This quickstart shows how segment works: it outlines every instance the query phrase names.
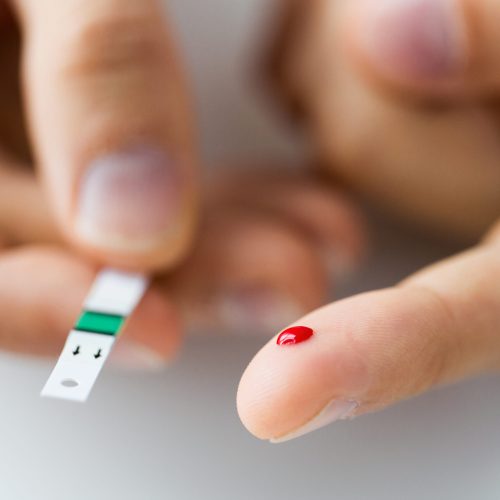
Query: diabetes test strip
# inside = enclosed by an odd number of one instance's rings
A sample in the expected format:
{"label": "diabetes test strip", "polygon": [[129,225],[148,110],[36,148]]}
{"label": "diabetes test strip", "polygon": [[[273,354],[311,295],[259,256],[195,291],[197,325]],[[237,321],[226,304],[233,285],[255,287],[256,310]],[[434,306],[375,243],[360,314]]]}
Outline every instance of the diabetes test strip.
{"label": "diabetes test strip", "polygon": [[148,285],[148,279],[143,275],[118,271],[110,269],[105,269],[98,274],[84,303],[82,312],[75,325],[68,335],[65,345],[57,362],[41,393],[41,396],[57,398],[81,402],[86,401],[97,378],[125,322],[140,301]]}

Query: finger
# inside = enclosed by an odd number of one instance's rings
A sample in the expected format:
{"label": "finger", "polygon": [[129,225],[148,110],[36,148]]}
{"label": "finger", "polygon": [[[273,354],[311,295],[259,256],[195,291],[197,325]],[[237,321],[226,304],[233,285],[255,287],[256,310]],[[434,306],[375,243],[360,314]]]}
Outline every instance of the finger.
{"label": "finger", "polygon": [[314,333],[307,341],[298,345],[277,345],[276,338],[269,342],[254,359],[243,376],[238,393],[238,406],[241,418],[250,431],[261,438],[278,440],[296,437],[333,421],[382,408],[394,402],[419,393],[437,384],[453,381],[469,375],[500,367],[500,337],[497,332],[500,321],[500,254],[496,245],[484,245],[426,270],[410,278],[396,288],[363,294],[322,308],[300,319],[296,324],[311,328]]}
{"label": "finger", "polygon": [[500,16],[500,3],[489,0],[389,0],[382,1],[365,0],[349,6],[351,10],[350,35],[346,33],[355,51],[369,72],[403,88],[423,90],[433,93],[455,93],[460,95],[497,90],[500,82],[500,34],[497,26]]}
{"label": "finger", "polygon": [[225,210],[212,213],[206,222],[196,244],[194,253],[176,273],[168,279],[167,286],[184,312],[185,320],[193,329],[269,335],[284,321],[288,321],[312,307],[316,307],[325,300],[327,286],[323,262],[313,244],[303,237],[301,233],[275,219],[253,212],[238,210],[234,208],[230,211]]}
{"label": "finger", "polygon": [[159,0],[131,0],[125,3],[114,0],[91,2],[80,0],[45,2],[30,0],[15,0],[14,4],[20,16],[25,38],[24,79],[29,121],[35,150],[55,213],[64,232],[70,240],[103,262],[145,269],[171,265],[183,255],[190,238],[195,212],[195,189],[194,158],[189,108],[182,71],[174,51]]}
{"label": "finger", "polygon": [[321,254],[334,278],[344,278],[358,267],[366,250],[367,236],[363,218],[358,207],[343,193],[327,184],[324,179],[317,180],[310,176],[269,169],[264,172],[248,172],[235,175],[228,172],[212,194],[215,204],[222,205],[229,203],[231,206],[246,207],[264,215],[268,215],[282,220],[284,224],[290,225],[311,241]]}
{"label": "finger", "polygon": [[[83,300],[92,282],[95,272],[90,266],[59,250],[41,247],[28,250],[16,250],[1,255],[0,262],[0,347],[4,349],[40,354],[58,354],[69,331],[80,312]],[[117,344],[117,356],[123,365],[147,368],[155,368],[172,356],[178,346],[180,336],[179,324],[172,307],[161,293],[152,289],[146,295],[127,325],[123,336]]]}

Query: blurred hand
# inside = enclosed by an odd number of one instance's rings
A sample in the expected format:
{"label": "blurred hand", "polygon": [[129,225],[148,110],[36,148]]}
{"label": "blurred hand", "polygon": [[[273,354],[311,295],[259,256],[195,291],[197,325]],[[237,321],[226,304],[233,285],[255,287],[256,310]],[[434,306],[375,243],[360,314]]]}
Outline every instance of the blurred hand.
{"label": "blurred hand", "polygon": [[[201,232],[193,246],[192,234],[197,208],[195,160],[189,106],[182,72],[158,0],[132,0],[124,3],[114,0],[41,2],[37,0],[12,0],[13,12],[0,9],[0,109],[0,347],[34,354],[57,353],[81,306],[99,263],[165,273],[146,295],[114,353],[125,365],[157,366],[174,354],[181,336],[181,318],[196,326],[266,333],[323,302],[329,269],[341,274],[356,264],[365,244],[357,214],[348,201],[310,179],[268,173],[230,179],[228,174],[207,193]],[[22,93],[29,126],[29,137],[24,127]],[[22,66],[22,86],[18,85],[18,66]],[[321,220],[312,215],[322,212]],[[22,26],[21,37],[16,22]]]}
{"label": "blurred hand", "polygon": [[321,164],[352,187],[396,214],[435,230],[476,238],[490,227],[500,212],[500,172],[499,111],[495,94],[500,90],[500,55],[498,47],[500,4],[486,0],[294,0],[281,0],[289,9],[271,59],[276,93],[287,98],[301,113]]}
{"label": "blurred hand", "polygon": [[[189,327],[206,330],[239,332],[267,336],[280,325],[323,303],[328,291],[328,274],[338,276],[348,272],[358,263],[365,248],[363,227],[357,211],[342,194],[333,192],[313,179],[301,175],[290,176],[288,172],[266,171],[235,175],[223,174],[205,194],[202,224],[192,252],[176,270],[158,276],[129,322],[112,355],[116,361],[126,366],[147,369],[160,367],[176,353],[184,328]],[[58,236],[35,179],[26,174],[22,181],[14,177],[3,179],[12,195],[4,201],[4,209],[16,214],[18,233],[13,226],[10,235],[17,243],[6,245],[0,255],[0,348],[36,354],[54,354],[58,352],[81,307],[96,272],[96,264],[76,255]],[[31,222],[36,215],[37,226]]]}
{"label": "blurred hand", "polygon": [[[299,0],[292,2],[275,54],[275,83],[302,112],[322,164],[353,187],[411,221],[469,237],[483,233],[500,215],[500,144],[498,137],[497,94],[500,90],[499,2],[454,0]],[[314,335],[299,345],[280,346],[273,338],[251,362],[239,386],[238,407],[243,422],[257,437],[280,441],[299,436],[334,421],[373,411],[446,382],[500,368],[500,224],[478,247],[419,272],[394,288],[362,294],[312,312],[294,323],[313,329]]]}

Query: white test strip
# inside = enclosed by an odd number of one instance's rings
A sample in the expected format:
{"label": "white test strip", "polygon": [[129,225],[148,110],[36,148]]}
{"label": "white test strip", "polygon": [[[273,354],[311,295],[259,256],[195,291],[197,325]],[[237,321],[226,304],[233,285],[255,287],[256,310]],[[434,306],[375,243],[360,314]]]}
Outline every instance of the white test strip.
{"label": "white test strip", "polygon": [[86,310],[124,316],[129,316],[133,311],[142,297],[148,285],[148,280],[144,275],[131,273],[127,273],[109,269],[104,269],[97,275],[84,303],[84,309]]}
{"label": "white test strip", "polygon": [[82,313],[75,326],[68,336],[65,345],[59,358],[41,393],[41,396],[57,398],[81,402],[86,401],[99,374],[127,318],[133,311],[141,299],[148,285],[148,279],[143,275],[118,271],[110,269],[105,269],[98,274],[84,303]]}

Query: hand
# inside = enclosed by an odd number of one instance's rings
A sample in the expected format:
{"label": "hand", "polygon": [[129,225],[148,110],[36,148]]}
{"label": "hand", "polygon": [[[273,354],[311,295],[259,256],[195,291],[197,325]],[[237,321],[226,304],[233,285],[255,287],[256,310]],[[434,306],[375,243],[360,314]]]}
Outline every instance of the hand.
{"label": "hand", "polygon": [[[468,237],[482,233],[500,214],[500,179],[497,114],[494,98],[498,88],[498,47],[500,8],[498,2],[454,0],[377,1],[321,0],[317,2],[294,2],[296,19],[284,32],[290,50],[281,53],[280,83],[301,107],[323,163],[360,191],[411,220]],[[293,323],[313,329],[314,335],[299,345],[280,346],[274,337],[254,359],[243,376],[238,393],[238,407],[242,420],[249,430],[262,439],[287,440],[332,422],[377,410],[438,385],[500,367],[500,223],[482,243],[467,252],[425,269],[393,288],[359,295],[319,309]]]}
{"label": "hand", "polygon": [[[3,238],[12,243],[25,229],[28,234],[40,229],[48,207],[59,223],[50,238],[60,232],[77,250],[99,262],[145,270],[170,268],[183,257],[190,245],[196,214],[196,159],[190,115],[190,106],[183,74],[160,3],[156,0],[104,1],[67,0],[61,1],[11,0],[12,13],[1,3],[0,62],[2,81],[0,88],[0,141],[2,156],[0,175],[0,224]],[[42,214],[28,214],[26,207],[18,203],[13,213],[11,200],[21,191],[30,199],[35,196],[28,169],[31,164],[35,165],[50,204]],[[24,97],[29,140],[23,126],[21,93]],[[19,54],[20,39],[15,22],[21,25],[23,52]],[[22,69],[22,85],[17,81],[19,65]]]}
{"label": "hand", "polygon": [[[324,302],[327,292],[329,271],[337,276],[353,268],[359,261],[366,246],[360,216],[344,195],[331,191],[313,178],[266,171],[232,176],[226,173],[207,190],[200,233],[189,257],[175,271],[158,277],[132,317],[112,354],[114,360],[126,366],[147,369],[160,367],[177,352],[185,325],[216,331],[238,331],[253,335],[268,334],[281,324]],[[18,213],[19,231],[10,234],[18,242],[0,253],[0,348],[36,354],[57,354],[79,311],[96,271],[94,264],[74,254],[62,240],[57,241],[54,224],[44,207],[44,201],[34,177],[26,177],[21,188],[14,181],[8,185],[11,195],[3,207],[10,213]],[[24,224],[36,214],[38,225]],[[54,239],[51,245],[39,243]],[[322,218],[313,216],[320,211]]]}
{"label": "hand", "polygon": [[500,212],[500,161],[498,109],[495,100],[500,70],[497,21],[500,16],[500,4],[483,0],[355,0],[282,0],[290,8],[271,59],[276,95],[286,97],[301,113],[321,164],[355,189],[395,214],[439,232],[453,233],[461,237],[476,238],[492,225]]}
{"label": "hand", "polygon": [[[0,88],[0,174],[0,344],[2,348],[38,354],[57,353],[78,313],[96,270],[96,262],[147,270],[167,270],[176,265],[189,247],[196,213],[196,164],[184,79],[157,1],[152,0],[121,3],[111,0],[101,2],[12,0],[15,16],[5,9],[0,12],[0,65],[4,72]],[[214,328],[228,327],[269,332],[279,324],[324,301],[327,267],[348,268],[356,262],[364,244],[356,213],[341,195],[332,198],[322,185],[299,178],[282,181],[280,177],[226,180],[223,186],[219,186],[206,207],[207,217],[192,254],[176,272],[157,280],[131,321],[117,350],[125,363],[161,363],[174,353],[181,336],[180,317],[185,310],[187,319]],[[26,95],[25,106],[30,127],[30,139],[24,128],[20,93]],[[20,41],[15,19],[21,23],[25,52],[19,57]],[[22,90],[16,80],[20,61],[24,72]],[[320,221],[309,216],[318,209],[325,215]],[[44,192],[32,169],[33,165],[44,182]]]}

